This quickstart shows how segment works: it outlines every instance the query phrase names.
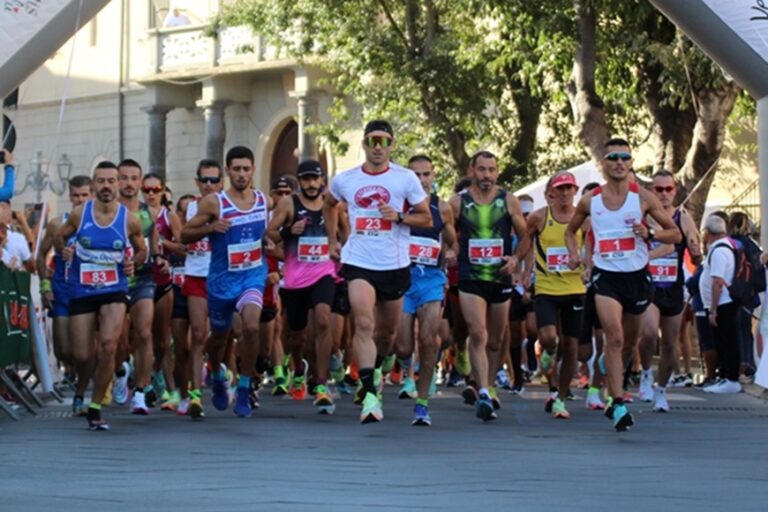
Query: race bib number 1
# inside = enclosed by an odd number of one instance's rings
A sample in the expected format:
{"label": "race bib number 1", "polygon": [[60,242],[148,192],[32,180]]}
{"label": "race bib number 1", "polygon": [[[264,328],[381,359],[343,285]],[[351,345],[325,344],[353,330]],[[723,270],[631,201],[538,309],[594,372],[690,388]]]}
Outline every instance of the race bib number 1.
{"label": "race bib number 1", "polygon": [[678,271],[677,258],[657,258],[649,262],[649,271],[654,282],[665,283],[673,283],[677,281]]}
{"label": "race bib number 1", "polygon": [[329,260],[329,245],[327,237],[299,237],[298,246],[298,260],[301,262],[323,262]]}
{"label": "race bib number 1", "polygon": [[379,237],[386,236],[392,236],[392,220],[382,219],[380,212],[376,209],[362,209],[356,211],[355,226],[355,233],[359,235]]}
{"label": "race bib number 1", "polygon": [[636,238],[631,228],[623,230],[609,231],[600,234],[598,249],[600,256],[606,259],[624,259],[629,257],[636,251]]}
{"label": "race bib number 1", "polygon": [[421,237],[415,237],[410,237],[409,252],[409,257],[413,263],[437,267],[441,248],[440,242],[431,238]]}
{"label": "race bib number 1", "polygon": [[114,285],[118,284],[119,280],[116,264],[106,265],[86,263],[81,263],[80,268],[80,282],[83,286],[102,287]]}
{"label": "race bib number 1", "polygon": [[469,260],[471,264],[478,265],[490,265],[501,264],[503,253],[503,239],[469,239]]}
{"label": "race bib number 1", "polygon": [[567,272],[571,270],[568,266],[569,258],[569,254],[567,248],[563,247],[548,247],[546,253],[547,270],[550,272]]}
{"label": "race bib number 1", "polygon": [[244,271],[261,266],[262,262],[261,254],[262,252],[262,244],[260,239],[252,242],[245,242],[237,244],[232,244],[228,246],[228,271]]}

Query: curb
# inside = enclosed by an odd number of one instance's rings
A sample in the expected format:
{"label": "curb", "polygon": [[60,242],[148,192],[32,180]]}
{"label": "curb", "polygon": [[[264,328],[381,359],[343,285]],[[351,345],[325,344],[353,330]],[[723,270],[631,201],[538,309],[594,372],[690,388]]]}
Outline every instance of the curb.
{"label": "curb", "polygon": [[768,389],[753,383],[749,384],[744,384],[743,387],[744,392],[749,395],[764,401],[768,401]]}

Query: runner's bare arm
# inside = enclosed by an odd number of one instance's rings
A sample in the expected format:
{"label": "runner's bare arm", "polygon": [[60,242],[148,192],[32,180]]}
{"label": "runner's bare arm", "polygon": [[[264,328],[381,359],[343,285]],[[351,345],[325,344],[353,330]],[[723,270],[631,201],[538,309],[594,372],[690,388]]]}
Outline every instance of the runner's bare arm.
{"label": "runner's bare arm", "polygon": [[340,257],[340,244],[338,236],[339,212],[337,208],[339,201],[330,192],[325,195],[325,200],[323,204],[323,219],[330,246],[331,257],[337,261]]}
{"label": "runner's bare arm", "polygon": [[507,209],[511,217],[513,227],[518,236],[518,245],[515,254],[518,262],[524,260],[526,255],[531,250],[531,238],[529,235],[526,220],[523,215],[519,200],[512,194],[507,194],[506,198],[507,204]]}
{"label": "runner's bare arm", "polygon": [[46,265],[48,255],[53,246],[55,235],[61,225],[61,218],[57,218],[48,223],[41,241],[38,252],[37,261],[37,267],[39,271],[39,275],[41,279],[49,279],[51,274]]}
{"label": "runner's bare arm", "polygon": [[450,204],[444,201],[439,201],[439,209],[443,225],[442,234],[444,243],[448,249],[456,250],[455,246],[457,241],[456,237],[455,222],[452,208],[451,208]]}
{"label": "runner's bare arm", "polygon": [[[133,264],[137,266],[142,263],[147,259],[149,249],[146,244],[142,235],[142,230],[138,219],[133,215],[129,215],[127,228],[129,240],[134,250]],[[152,239],[152,234],[150,238],[150,244]],[[156,234],[156,229],[152,231]]]}
{"label": "runner's bare arm", "polygon": [[569,262],[568,264],[571,269],[576,269],[582,264],[579,252],[577,233],[586,220],[590,213],[591,195],[582,196],[576,207],[576,211],[565,229],[565,241],[569,254]]}
{"label": "runner's bare arm", "polygon": [[[640,197],[646,208],[645,213],[650,216],[660,225],[662,229],[655,232],[654,239],[660,242],[674,244],[682,242],[682,234],[670,216],[663,207],[657,197],[652,193],[640,187],[639,191]],[[648,239],[648,227],[641,223],[633,225],[636,234],[646,240]]]}
{"label": "runner's bare arm", "polygon": [[164,250],[167,253],[172,253],[182,257],[186,256],[186,250],[184,245],[179,242],[181,238],[182,222],[178,215],[172,211],[168,211],[168,218],[170,222],[170,227],[173,238],[173,240],[163,240]]}
{"label": "runner's bare arm", "polygon": [[269,223],[267,230],[267,236],[276,243],[282,242],[282,237],[280,233],[281,228],[290,226],[290,221],[293,217],[293,201],[292,196],[287,196],[278,202],[276,208],[274,209],[272,218]]}
{"label": "runner's bare arm", "polygon": [[350,232],[350,228],[348,212],[345,203],[339,203],[336,207],[338,214],[338,236],[341,243],[345,243],[349,236]]}
{"label": "runner's bare arm", "polygon": [[57,251],[62,251],[66,245],[66,241],[74,234],[75,234],[79,226],[83,210],[83,204],[71,212],[65,223],[63,223],[55,233],[53,242],[54,246]]}
{"label": "runner's bare arm", "polygon": [[699,232],[692,218],[687,211],[682,210],[681,217],[681,224],[685,238],[685,242],[691,257],[692,262],[697,265],[701,263],[702,259],[702,254],[700,237]]}
{"label": "runner's bare arm", "polygon": [[226,222],[219,219],[215,222],[213,222],[218,216],[218,200],[216,195],[212,194],[201,199],[198,204],[198,209],[196,213],[183,227],[181,233],[181,242],[185,244],[193,243],[207,236],[213,232],[216,226],[217,222]]}
{"label": "runner's bare arm", "polygon": [[[429,198],[427,197],[421,202],[412,206],[411,211],[403,213],[403,217],[402,224],[412,227],[423,228],[428,228],[432,226],[432,217],[429,208]],[[398,218],[398,214],[390,206],[387,210],[382,208],[382,217],[391,220],[395,220]],[[388,213],[391,208],[392,214]]]}

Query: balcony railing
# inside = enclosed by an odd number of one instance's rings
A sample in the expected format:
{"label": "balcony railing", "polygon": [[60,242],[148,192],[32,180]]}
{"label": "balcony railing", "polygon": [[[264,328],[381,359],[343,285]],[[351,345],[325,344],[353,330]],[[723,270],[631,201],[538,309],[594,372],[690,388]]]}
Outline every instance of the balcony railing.
{"label": "balcony railing", "polygon": [[179,27],[156,29],[150,31],[150,37],[156,48],[156,60],[153,64],[151,72],[195,75],[196,71],[229,66],[252,64],[279,60],[283,58],[274,46],[268,44],[265,38],[256,34],[247,26],[223,27],[217,30],[215,38],[209,35],[209,27],[196,25]]}

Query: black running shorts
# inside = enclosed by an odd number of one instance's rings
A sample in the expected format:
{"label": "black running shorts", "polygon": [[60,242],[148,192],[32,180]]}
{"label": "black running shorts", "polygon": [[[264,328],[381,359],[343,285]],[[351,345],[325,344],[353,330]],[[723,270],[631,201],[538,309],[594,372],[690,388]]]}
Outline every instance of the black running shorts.
{"label": "black running shorts", "polygon": [[354,280],[359,279],[365,280],[376,290],[376,301],[392,301],[401,299],[410,287],[411,281],[410,266],[394,270],[371,270],[347,264],[343,264],[341,272],[348,283]]}
{"label": "black running shorts", "polygon": [[571,295],[558,296],[548,295],[537,295],[534,304],[537,325],[539,328],[550,325],[559,326],[563,336],[574,338],[580,337],[584,308],[585,294],[573,294]]}
{"label": "black running shorts", "polygon": [[330,275],[326,275],[312,285],[308,287],[297,289],[289,289],[281,288],[280,293],[283,308],[285,311],[288,327],[293,331],[301,331],[308,325],[309,311],[319,304],[327,304],[330,308],[334,302],[336,287],[335,279]]}
{"label": "black running shorts", "polygon": [[617,301],[622,305],[624,313],[635,315],[642,314],[647,308],[653,296],[653,286],[651,278],[646,268],[632,272],[612,272],[594,268],[592,274],[592,285],[596,295],[607,296]]}

